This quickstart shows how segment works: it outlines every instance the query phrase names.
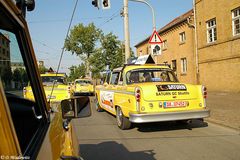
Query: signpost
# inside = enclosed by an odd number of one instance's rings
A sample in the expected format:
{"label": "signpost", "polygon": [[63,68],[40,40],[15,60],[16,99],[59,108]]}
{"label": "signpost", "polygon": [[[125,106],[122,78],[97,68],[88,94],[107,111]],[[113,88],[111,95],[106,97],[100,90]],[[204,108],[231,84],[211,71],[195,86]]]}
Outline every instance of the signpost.
{"label": "signpost", "polygon": [[148,43],[151,45],[151,51],[153,55],[157,55],[161,54],[161,43],[163,43],[163,41],[162,41],[160,36],[156,30],[154,30],[152,36],[150,38]]}

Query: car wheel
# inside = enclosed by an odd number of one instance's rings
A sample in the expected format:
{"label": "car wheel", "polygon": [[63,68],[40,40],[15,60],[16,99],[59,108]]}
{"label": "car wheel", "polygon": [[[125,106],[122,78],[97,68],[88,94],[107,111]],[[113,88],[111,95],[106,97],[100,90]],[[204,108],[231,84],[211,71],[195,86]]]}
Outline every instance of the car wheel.
{"label": "car wheel", "polygon": [[129,129],[131,127],[131,123],[128,118],[124,116],[120,107],[117,107],[116,111],[116,115],[117,123],[118,127],[123,130]]}
{"label": "car wheel", "polygon": [[100,106],[96,95],[95,99],[95,103],[96,111],[98,112],[102,112],[103,110]]}

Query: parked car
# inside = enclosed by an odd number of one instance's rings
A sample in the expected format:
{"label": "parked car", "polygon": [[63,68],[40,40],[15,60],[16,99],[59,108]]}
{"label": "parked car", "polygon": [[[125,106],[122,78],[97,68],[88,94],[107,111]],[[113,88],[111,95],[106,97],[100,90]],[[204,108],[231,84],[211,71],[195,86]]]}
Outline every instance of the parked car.
{"label": "parked car", "polygon": [[[24,15],[25,11],[33,10],[34,6],[34,0],[20,0],[15,2],[11,0],[0,0],[0,32],[1,46],[8,52],[0,52],[0,58],[8,61],[0,64],[0,140],[1,144],[0,149],[0,159],[44,159],[48,160],[53,159],[82,159],[79,154],[79,145],[76,138],[74,128],[71,124],[71,119],[89,116],[91,113],[89,99],[88,97],[78,97],[64,100],[59,103],[55,103],[50,106],[47,102],[43,86],[41,82],[36,59],[33,48],[27,24]],[[32,98],[34,101],[25,98],[22,93],[22,89],[13,85],[15,81],[19,84],[24,84],[29,81],[31,88]],[[10,64],[12,63],[18,63],[17,67]],[[19,74],[19,71],[27,74]],[[9,57],[15,57],[13,59]]]}
{"label": "parked car", "polygon": [[117,120],[117,125],[122,129],[129,129],[132,123],[143,123],[152,122],[189,120],[192,119],[201,119],[209,116],[210,112],[206,105],[206,96],[207,92],[205,87],[201,85],[197,85],[187,84],[179,82],[173,71],[169,67],[168,65],[146,64],[131,64],[115,69],[106,76],[107,81],[102,85],[96,86],[96,110],[98,111],[105,110],[116,116]]}
{"label": "parked car", "polygon": [[88,79],[76,79],[74,82],[73,94],[74,96],[83,95],[94,95],[94,88],[92,80]]}

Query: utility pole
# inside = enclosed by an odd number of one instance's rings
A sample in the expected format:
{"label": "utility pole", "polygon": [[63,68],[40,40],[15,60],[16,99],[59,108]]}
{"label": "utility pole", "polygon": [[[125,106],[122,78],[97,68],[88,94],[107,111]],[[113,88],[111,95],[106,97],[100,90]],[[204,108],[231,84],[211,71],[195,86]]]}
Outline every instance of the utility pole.
{"label": "utility pole", "polygon": [[124,7],[123,11],[125,12],[123,12],[124,18],[124,27],[125,43],[125,63],[127,63],[127,61],[130,57],[130,39],[129,28],[129,24],[128,9],[128,0],[124,0]]}

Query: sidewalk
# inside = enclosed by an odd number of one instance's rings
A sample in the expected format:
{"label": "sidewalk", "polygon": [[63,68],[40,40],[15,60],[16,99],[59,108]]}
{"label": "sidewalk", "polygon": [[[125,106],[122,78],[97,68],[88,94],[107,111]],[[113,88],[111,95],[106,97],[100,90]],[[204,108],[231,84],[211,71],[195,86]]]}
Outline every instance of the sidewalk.
{"label": "sidewalk", "polygon": [[210,113],[210,117],[205,119],[208,121],[230,127],[235,129],[240,130],[240,93],[226,93],[214,92],[210,92],[209,94],[208,92],[207,103],[207,107],[211,110]]}

